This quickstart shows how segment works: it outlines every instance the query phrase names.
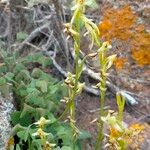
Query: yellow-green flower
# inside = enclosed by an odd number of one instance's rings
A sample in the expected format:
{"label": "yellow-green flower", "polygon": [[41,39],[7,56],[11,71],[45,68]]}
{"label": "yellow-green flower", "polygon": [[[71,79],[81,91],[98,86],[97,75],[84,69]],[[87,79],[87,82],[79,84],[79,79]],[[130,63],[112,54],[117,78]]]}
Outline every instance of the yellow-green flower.
{"label": "yellow-green flower", "polygon": [[39,128],[36,133],[33,133],[32,136],[38,136],[42,139],[45,139],[46,136],[49,135],[49,134],[45,132],[40,128]]}
{"label": "yellow-green flower", "polygon": [[50,120],[47,120],[43,117],[41,117],[39,121],[33,124],[40,126],[38,127],[43,128],[46,124],[50,123]]}

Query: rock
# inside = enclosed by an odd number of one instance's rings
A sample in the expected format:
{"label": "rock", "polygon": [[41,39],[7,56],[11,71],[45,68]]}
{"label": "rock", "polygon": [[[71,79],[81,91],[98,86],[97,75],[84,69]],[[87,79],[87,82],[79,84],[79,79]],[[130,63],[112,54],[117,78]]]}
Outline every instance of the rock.
{"label": "rock", "polygon": [[0,150],[5,150],[6,145],[9,137],[9,134],[12,128],[10,122],[10,115],[15,109],[13,103],[13,98],[11,93],[9,96],[10,97],[5,98],[0,95]]}

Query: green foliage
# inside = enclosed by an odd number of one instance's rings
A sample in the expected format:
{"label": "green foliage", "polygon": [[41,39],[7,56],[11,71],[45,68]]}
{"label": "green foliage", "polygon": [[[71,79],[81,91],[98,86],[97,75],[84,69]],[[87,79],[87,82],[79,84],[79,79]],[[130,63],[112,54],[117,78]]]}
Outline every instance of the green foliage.
{"label": "green foliage", "polygon": [[[15,135],[19,138],[19,142],[15,143],[17,150],[26,148],[35,150],[38,149],[42,149],[42,140],[32,135],[37,131],[37,127],[32,123],[38,121],[41,117],[45,117],[52,122],[44,128],[44,132],[48,133],[47,141],[48,140],[53,143],[56,143],[55,150],[60,150],[71,149],[72,145],[72,141],[67,138],[73,136],[72,130],[68,124],[59,122],[54,114],[56,113],[59,108],[60,104],[60,99],[66,95],[66,87],[62,86],[62,82],[61,82],[54,78],[49,74],[45,73],[42,69],[43,69],[47,66],[52,64],[52,61],[41,53],[33,54],[22,58],[18,57],[17,53],[9,54],[2,50],[1,55],[3,60],[3,64],[0,68],[0,90],[3,96],[8,96],[11,90],[13,92],[17,106],[17,110],[11,114],[11,122],[14,127],[12,131],[11,136],[15,136]],[[80,137],[76,145],[76,150],[81,150],[81,140],[89,137],[88,133],[82,131]],[[28,66],[34,66],[34,63],[41,67],[37,68],[31,67],[28,70]]]}

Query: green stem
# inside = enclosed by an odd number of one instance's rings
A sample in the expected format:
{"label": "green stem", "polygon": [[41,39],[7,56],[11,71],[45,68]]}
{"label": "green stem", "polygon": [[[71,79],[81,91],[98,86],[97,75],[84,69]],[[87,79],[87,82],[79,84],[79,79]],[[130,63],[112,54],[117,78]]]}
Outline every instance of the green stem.
{"label": "green stem", "polygon": [[[103,132],[104,124],[102,120],[101,119],[101,118],[99,118],[99,126],[98,124],[99,129],[98,136],[96,142],[95,150],[101,150],[102,148],[102,143],[104,136]],[[102,79],[101,86],[103,90],[101,90],[100,103],[100,117],[102,116],[104,116],[104,112],[105,98],[105,93],[106,89],[105,91],[106,85],[106,77],[103,77]]]}
{"label": "green stem", "polygon": [[99,121],[98,128],[99,126],[98,136],[96,141],[95,150],[101,150],[102,148],[102,144],[104,136],[104,130],[103,132],[104,126],[104,124],[102,120],[101,119],[102,116],[104,116],[104,109],[105,103],[106,87],[106,78],[107,80],[106,74],[105,63],[104,64],[105,60],[105,55],[102,53],[99,54],[100,61],[101,59],[100,64],[102,68],[101,74],[101,78],[102,80],[100,82],[100,108]]}
{"label": "green stem", "polygon": [[[80,45],[80,37],[76,37],[75,39],[77,43],[77,47],[75,46],[76,47],[75,52],[75,83],[72,93],[71,103],[70,110],[70,116],[73,121],[75,121],[75,102],[76,94],[78,86],[79,74],[79,62],[78,64],[79,59]],[[75,150],[76,135],[75,137],[74,135],[73,137],[73,150]],[[76,133],[76,127],[75,129],[74,124],[73,126],[71,121],[70,125],[71,124],[73,130],[73,134],[75,135]],[[80,30],[78,26],[78,31]]]}

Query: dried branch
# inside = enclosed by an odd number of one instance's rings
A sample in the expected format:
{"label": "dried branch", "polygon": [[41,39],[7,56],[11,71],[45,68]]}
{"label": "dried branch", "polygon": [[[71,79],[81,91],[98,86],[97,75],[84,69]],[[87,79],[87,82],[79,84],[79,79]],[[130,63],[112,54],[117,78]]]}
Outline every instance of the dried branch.
{"label": "dried branch", "polygon": [[39,27],[32,31],[30,35],[19,45],[18,50],[20,53],[23,52],[23,48],[26,44],[31,42],[31,41],[40,34],[38,33],[42,33],[41,32],[49,27],[49,23],[48,23],[46,24],[45,24]]}

